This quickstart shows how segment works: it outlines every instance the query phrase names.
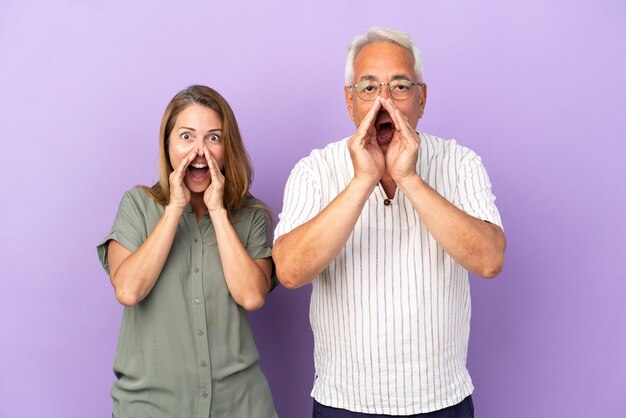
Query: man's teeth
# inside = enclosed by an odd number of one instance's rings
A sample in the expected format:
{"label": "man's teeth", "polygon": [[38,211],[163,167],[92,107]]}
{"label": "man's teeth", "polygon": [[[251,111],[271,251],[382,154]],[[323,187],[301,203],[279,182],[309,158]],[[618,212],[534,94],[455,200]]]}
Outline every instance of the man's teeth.
{"label": "man's teeth", "polygon": [[207,164],[191,164],[192,167],[197,168],[204,168],[208,166]]}

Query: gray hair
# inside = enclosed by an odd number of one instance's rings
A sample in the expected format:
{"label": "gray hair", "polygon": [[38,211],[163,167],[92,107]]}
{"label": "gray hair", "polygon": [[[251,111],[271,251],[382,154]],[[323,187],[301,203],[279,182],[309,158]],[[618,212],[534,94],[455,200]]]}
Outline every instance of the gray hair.
{"label": "gray hair", "polygon": [[379,43],[390,43],[398,45],[407,49],[412,54],[414,61],[414,68],[418,78],[416,82],[420,83],[423,82],[423,71],[421,54],[419,49],[407,33],[391,29],[374,27],[369,29],[364,35],[356,37],[351,43],[348,49],[345,68],[345,84],[349,85],[353,83],[354,69],[354,62],[357,55],[362,48],[370,44]]}

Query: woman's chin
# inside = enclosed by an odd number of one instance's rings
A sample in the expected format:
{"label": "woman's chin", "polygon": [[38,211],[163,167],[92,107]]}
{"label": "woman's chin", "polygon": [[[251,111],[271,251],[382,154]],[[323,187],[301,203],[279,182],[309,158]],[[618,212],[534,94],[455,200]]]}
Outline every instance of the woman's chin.
{"label": "woman's chin", "polygon": [[210,185],[210,181],[201,183],[191,182],[186,182],[185,184],[192,194],[203,194],[209,186]]}

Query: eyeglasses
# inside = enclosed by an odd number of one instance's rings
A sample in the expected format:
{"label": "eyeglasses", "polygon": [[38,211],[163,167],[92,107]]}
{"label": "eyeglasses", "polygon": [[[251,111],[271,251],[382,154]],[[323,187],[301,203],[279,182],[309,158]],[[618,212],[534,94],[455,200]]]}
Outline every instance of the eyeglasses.
{"label": "eyeglasses", "polygon": [[417,85],[420,86],[425,83],[414,83],[409,80],[404,79],[394,80],[390,82],[379,82],[372,80],[364,80],[354,85],[347,86],[355,89],[359,98],[365,101],[373,101],[379,96],[383,85],[387,85],[389,94],[394,99],[399,100],[403,100],[407,99],[411,96],[414,89],[413,87]]}

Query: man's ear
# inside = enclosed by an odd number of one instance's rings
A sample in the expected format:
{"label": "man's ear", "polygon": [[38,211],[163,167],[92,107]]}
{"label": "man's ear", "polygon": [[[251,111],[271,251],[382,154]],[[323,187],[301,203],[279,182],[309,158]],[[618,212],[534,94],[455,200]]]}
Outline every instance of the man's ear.
{"label": "man's ear", "polygon": [[427,86],[425,83],[419,86],[420,95],[419,112],[419,118],[422,118],[423,115],[425,110],[425,107],[427,99]]}
{"label": "man's ear", "polygon": [[344,91],[346,103],[351,120],[354,122],[353,109],[353,99],[351,87],[345,86]]}

